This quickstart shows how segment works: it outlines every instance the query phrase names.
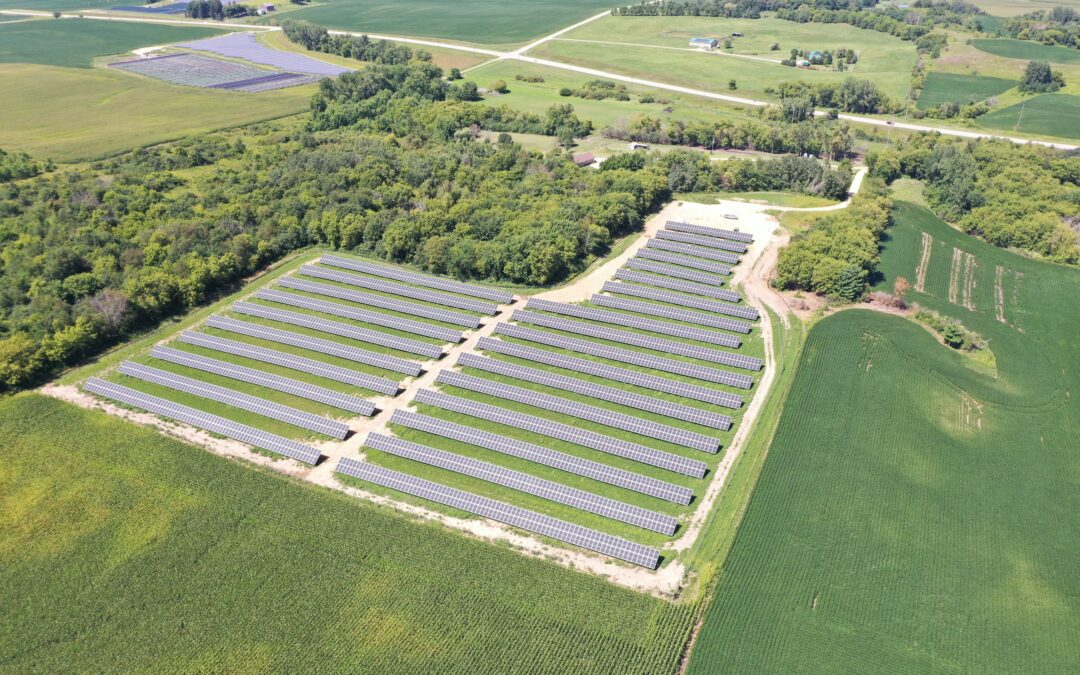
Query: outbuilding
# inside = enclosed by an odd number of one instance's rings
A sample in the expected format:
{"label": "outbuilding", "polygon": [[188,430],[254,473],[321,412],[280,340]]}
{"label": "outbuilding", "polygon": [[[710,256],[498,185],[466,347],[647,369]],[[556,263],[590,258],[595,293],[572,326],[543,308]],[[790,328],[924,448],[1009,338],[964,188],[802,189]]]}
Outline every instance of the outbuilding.
{"label": "outbuilding", "polygon": [[715,49],[718,45],[718,41],[716,38],[694,37],[689,40],[689,46],[694,48],[703,49]]}

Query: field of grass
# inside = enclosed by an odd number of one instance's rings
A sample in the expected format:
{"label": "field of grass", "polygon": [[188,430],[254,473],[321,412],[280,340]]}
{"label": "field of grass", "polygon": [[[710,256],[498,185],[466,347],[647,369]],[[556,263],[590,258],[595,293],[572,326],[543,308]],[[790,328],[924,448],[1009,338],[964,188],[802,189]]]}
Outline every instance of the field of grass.
{"label": "field of grass", "polygon": [[773,206],[778,206],[800,208],[808,208],[828,206],[838,203],[834,200],[818,196],[787,192],[715,192],[711,193],[688,193],[675,195],[675,199],[710,204],[716,203],[722,200],[735,200],[767,204]]}
{"label": "field of grass", "polygon": [[434,37],[463,42],[497,45],[520,43],[551,33],[610,8],[611,4],[601,0],[467,0],[463,2],[449,3],[432,0],[326,0],[310,7],[291,12],[289,18],[306,20],[335,29],[407,36]]}
{"label": "field of grass", "polygon": [[978,118],[978,125],[985,128],[1010,131],[1017,130],[1028,133],[1067,138],[1077,138],[1080,134],[1080,96],[1056,93],[1039,95],[1008,107],[995,110]]}
{"label": "field of grass", "polygon": [[1029,13],[1039,9],[1052,9],[1056,7],[1070,7],[1075,8],[1079,5],[1076,0],[974,0],[973,4],[994,16],[1003,17],[1011,17]]}
{"label": "field of grass", "polygon": [[0,439],[6,451],[0,481],[0,601],[6,609],[0,627],[0,662],[9,670],[153,671],[222,670],[373,672],[579,672],[675,673],[697,606],[663,601],[406,518],[328,491],[218,457],[124,421],[36,395],[25,395],[0,402]]}
{"label": "field of grass", "polygon": [[51,11],[55,10],[66,11],[75,11],[92,9],[104,7],[110,4],[118,5],[123,3],[111,3],[100,0],[0,0],[0,10],[18,9],[42,11]]}
{"label": "field of grass", "polygon": [[103,69],[76,69],[24,64],[1,64],[0,74],[8,95],[4,103],[4,123],[0,125],[0,146],[7,150],[25,151],[36,157],[67,161],[92,159],[148,145],[206,132],[299,113],[307,110],[314,85],[250,94],[176,86]]}
{"label": "field of grass", "polygon": [[1003,93],[1017,85],[1016,81],[1002,78],[931,72],[926,78],[925,85],[918,100],[918,108],[925,110],[938,107],[941,103],[957,103],[962,105],[985,100]]}
{"label": "field of grass", "polygon": [[139,47],[193,40],[223,34],[220,30],[209,27],[194,27],[70,19],[57,20],[46,19],[10,24],[0,24],[0,63],[23,63],[76,68],[90,68],[94,57],[124,53]]}
{"label": "field of grass", "polygon": [[972,41],[972,45],[978,49],[997,56],[1014,59],[1047,61],[1051,63],[1066,65],[1080,65],[1080,50],[1058,46],[1046,45],[1036,42],[1011,39],[977,39]]}
{"label": "field of grass", "polygon": [[[924,328],[901,318],[854,309],[826,319],[812,328],[763,472],[705,618],[689,672],[876,672],[880,671],[1067,672],[1080,660],[1080,646],[1072,637],[1080,628],[1080,579],[1072,572],[1080,531],[1072,515],[1078,510],[1080,412],[1068,393],[1080,384],[1077,370],[1080,305],[1073,290],[1080,281],[1080,272],[1022,258],[960,234],[922,208],[901,203],[883,255],[884,288],[900,275],[915,281],[924,232],[933,238],[925,292],[912,292],[909,299],[957,318],[988,339],[997,358],[997,378],[969,365],[969,360],[943,346]],[[973,311],[954,298],[954,248],[974,259],[970,281],[959,289]]]}

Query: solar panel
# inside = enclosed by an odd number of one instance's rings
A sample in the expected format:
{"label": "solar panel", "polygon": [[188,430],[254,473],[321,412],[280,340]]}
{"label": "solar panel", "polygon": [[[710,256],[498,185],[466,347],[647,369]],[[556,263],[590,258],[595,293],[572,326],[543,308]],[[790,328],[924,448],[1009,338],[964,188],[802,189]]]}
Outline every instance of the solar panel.
{"label": "solar panel", "polygon": [[343,474],[484,517],[651,569],[655,569],[659,563],[659,551],[613,536],[494,500],[349,458],[341,458],[335,470]]}
{"label": "solar panel", "polygon": [[376,276],[393,279],[420,286],[429,287],[493,301],[502,304],[513,303],[514,297],[512,293],[426,274],[417,273],[355,259],[331,255],[323,255],[319,262],[326,265],[357,271]]}
{"label": "solar panel", "polygon": [[731,271],[730,266],[702,259],[690,257],[651,248],[642,248],[637,252],[637,256],[646,259],[688,267],[720,275],[729,275]]}
{"label": "solar panel", "polygon": [[661,334],[731,347],[739,347],[742,341],[737,337],[709,330],[639,317],[621,313],[580,306],[535,299],[527,301],[526,307],[568,316],[629,327]]}
{"label": "solar panel", "polygon": [[670,536],[676,530],[677,520],[672,517],[510,469],[494,464],[429,447],[390,436],[373,433],[367,437],[365,445],[383,452],[465,475],[592,513]]}
{"label": "solar panel", "polygon": [[[495,304],[415,287],[388,281],[378,278],[361,276],[356,274],[341,273],[312,265],[304,265],[301,269],[301,274],[318,278],[325,278],[358,287],[454,308],[477,312],[482,314],[493,315],[498,313],[498,306]],[[321,272],[332,272],[336,275],[331,277]]]}
{"label": "solar panel", "polygon": [[665,227],[672,230],[686,232],[748,243],[753,242],[753,238],[752,234],[724,229],[691,224],[685,222],[671,221],[667,221]]}
{"label": "solar panel", "polygon": [[613,467],[508,437],[457,424],[421,414],[398,410],[391,415],[390,423],[470,444],[507,455],[530,461],[605,483],[682,505],[689,505],[693,495],[692,490],[663,481]]}
{"label": "solar panel", "polygon": [[441,340],[457,344],[462,340],[462,332],[381,313],[364,310],[337,303],[269,289],[260,289],[255,296],[261,299],[342,317],[374,325]]}
{"label": "solar panel", "polygon": [[284,367],[393,396],[400,390],[400,385],[395,381],[367,374],[294,355],[215,336],[186,331],[178,337],[181,342]]}
{"label": "solar panel", "polygon": [[625,267],[633,269],[646,271],[713,286],[721,286],[726,280],[721,276],[702,272],[656,262],[637,257],[626,260]]}
{"label": "solar panel", "polygon": [[279,309],[244,301],[233,304],[230,311],[307,328],[335,335],[437,359],[443,357],[443,347],[353,326],[301,313]]}
{"label": "solar panel", "polygon": [[314,351],[412,376],[418,376],[423,370],[417,363],[396,357],[372,352],[330,341],[220,316],[211,316],[206,324],[210,327]]}
{"label": "solar panel", "polygon": [[579,358],[491,338],[482,337],[477,344],[478,349],[502,354],[562,368],[576,372],[588,374],[648,389],[672,394],[695,400],[735,409],[741,408],[743,398],[737,395],[679,381],[641,373],[636,370],[625,369]]}
{"label": "solar panel", "polygon": [[92,378],[83,385],[86,390],[126,404],[236,440],[309,464],[314,465],[320,457],[319,451],[306,445],[214,415],[97,378]]}
{"label": "solar panel", "polygon": [[677,305],[753,320],[757,320],[759,316],[758,312],[754,307],[742,306],[696,298],[683,294],[631,284],[612,282],[606,282],[601,290],[611,293],[647,298]]}
{"label": "solar panel", "polygon": [[697,283],[667,278],[650,274],[646,274],[623,268],[616,271],[614,277],[621,280],[690,293],[696,295],[715,298],[732,302],[739,302],[743,299],[739,293]]}
{"label": "solar panel", "polygon": [[662,239],[651,239],[646,244],[646,248],[657,249],[679,254],[683,254],[730,264],[737,264],[741,261],[739,255],[714,249],[674,242]]}
{"label": "solar panel", "polygon": [[729,416],[626,391],[620,389],[524,366],[471,354],[463,354],[458,358],[457,365],[494,373],[554,388],[565,390],[641,410],[726,431],[730,429],[732,420]]}
{"label": "solar panel", "polygon": [[747,249],[746,244],[713,237],[696,235],[691,233],[662,229],[657,232],[656,237],[663,240],[673,241],[740,253],[745,253]]}
{"label": "solar panel", "polygon": [[119,368],[119,373],[132,377],[228,405],[336,438],[343,439],[348,435],[349,430],[346,424],[264,399],[244,394],[225,387],[221,387],[159,369],[125,360]]}
{"label": "solar panel", "polygon": [[[497,324],[496,333],[516,338],[600,357],[615,361],[641,366],[668,373],[684,375],[711,382],[748,389],[752,386],[752,377],[700,365],[684,361],[666,358],[631,350],[623,349],[585,340],[576,339],[544,331],[540,331],[510,324]],[[733,357],[748,358],[733,353]]]}
{"label": "solar panel", "polygon": [[171,348],[158,346],[151,350],[150,355],[155,358],[283,392],[307,399],[316,401],[362,415],[372,415],[376,408],[372,403],[360,398],[315,385],[191,353]]}
{"label": "solar panel", "polygon": [[620,440],[603,434],[579,429],[573,426],[483,403],[473,400],[424,389],[419,391],[414,399],[414,403],[425,404],[565,441],[610,454],[696,478],[703,478],[707,468],[704,462],[666,453],[634,443]]}
{"label": "solar panel", "polygon": [[644,302],[595,294],[589,299],[592,303],[609,308],[667,318],[683,322],[696,324],[745,334],[750,332],[752,327],[748,323],[744,322],[667,306],[649,302]]}
{"label": "solar panel", "polygon": [[[471,315],[391,298],[386,296],[356,291],[338,286],[314,282],[289,276],[278,279],[278,284],[284,287],[348,301],[410,315],[474,329],[481,325],[480,319]],[[340,273],[328,271],[335,275]]]}
{"label": "solar panel", "polygon": [[644,419],[530,390],[452,371],[441,371],[436,378],[437,383],[488,395],[608,426],[652,438],[711,453],[719,451],[719,441],[712,437]]}

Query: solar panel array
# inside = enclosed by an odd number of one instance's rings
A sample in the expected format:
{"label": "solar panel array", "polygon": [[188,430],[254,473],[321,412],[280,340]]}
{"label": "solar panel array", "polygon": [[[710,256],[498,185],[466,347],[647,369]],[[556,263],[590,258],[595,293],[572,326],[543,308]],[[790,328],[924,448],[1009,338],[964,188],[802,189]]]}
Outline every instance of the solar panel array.
{"label": "solar panel array", "polygon": [[[694,359],[754,370],[761,370],[761,360],[754,357],[669,340],[592,325],[537,313],[516,310],[512,316],[513,320],[587,336],[683,356],[689,356]],[[658,359],[658,356],[603,345],[587,340],[578,340],[551,333],[501,323],[495,327],[495,332],[549,345],[626,363],[637,363],[629,359],[635,354],[650,359]],[[692,365],[682,361],[665,360],[687,366]],[[616,350],[600,353],[599,349]],[[677,373],[677,370],[666,370],[670,373]],[[619,357],[606,355],[619,353]],[[722,369],[716,373],[724,373]]]}
{"label": "solar panel array", "polygon": [[660,239],[651,239],[646,244],[646,248],[663,250],[674,253],[694,256],[734,265],[740,263],[740,256],[732,253]]}
{"label": "solar panel array", "polygon": [[[363,292],[293,277],[282,277],[277,283],[284,287],[348,301],[414,316],[475,329],[481,325],[480,319],[471,315],[391,298],[386,296]],[[330,270],[331,274],[340,274]]]}
{"label": "solar panel array", "polygon": [[758,312],[754,307],[742,306],[696,298],[679,293],[649,288],[644,286],[614,282],[605,282],[602,290],[606,292],[645,298],[664,302],[752,320],[757,320],[759,316]]}
{"label": "solar panel array", "polygon": [[649,568],[654,569],[659,565],[659,552],[654,549],[613,536],[491,499],[348,458],[342,458],[336,468],[337,472],[484,517]]}
{"label": "solar panel array", "polygon": [[643,248],[638,251],[637,256],[655,261],[674,264],[720,275],[729,275],[731,271],[731,266],[706,260],[677,254],[650,248]]}
{"label": "solar panel array", "polygon": [[737,347],[742,343],[738,337],[699,328],[679,325],[620,313],[575,305],[535,299],[527,301],[526,308],[535,309],[578,318],[635,328],[661,334],[731,347]]}
{"label": "solar panel array", "polygon": [[[362,276],[356,274],[336,273],[334,280],[354,286],[440,305],[491,315],[498,314],[498,308],[496,304],[410,286],[373,277]],[[321,278],[330,278],[318,272],[324,269],[313,265],[303,265],[300,274]]]}
{"label": "solar panel array", "polygon": [[589,421],[660,440],[711,453],[718,452],[719,440],[708,436],[648,420],[526,389],[452,371],[441,371],[436,379],[437,383],[453,386]]}
{"label": "solar panel array", "polygon": [[135,407],[276,453],[313,465],[317,462],[320,456],[319,451],[306,445],[214,415],[97,378],[92,378],[83,385],[86,390]]}
{"label": "solar panel array", "polygon": [[446,342],[456,343],[462,341],[462,332],[421,322],[414,321],[386,314],[355,308],[337,303],[269,289],[263,289],[256,292],[256,297],[265,300],[307,309],[413,334],[442,340]]}
{"label": "solar panel array", "polygon": [[215,336],[186,331],[178,337],[181,342],[284,367],[390,395],[396,395],[400,389],[400,385],[394,381],[294,355]]}
{"label": "solar panel array", "polygon": [[750,332],[752,328],[748,323],[744,322],[686,310],[652,303],[595,294],[589,299],[594,304],[615,309],[663,317],[683,322],[696,324],[745,334]]}
{"label": "solar panel array", "polygon": [[729,251],[743,253],[747,250],[747,246],[742,243],[730,241],[714,237],[702,236],[689,233],[664,229],[657,232],[657,238],[664,240],[673,241]]}
{"label": "solar panel array", "polygon": [[473,445],[575,474],[682,505],[689,505],[693,495],[692,490],[663,481],[529,443],[421,414],[398,410],[390,418],[391,423]]}
{"label": "solar panel array", "polygon": [[647,260],[641,257],[633,257],[626,262],[625,267],[655,273],[699,283],[714,286],[722,286],[726,280],[721,276],[697,271]]}
{"label": "solar panel array", "polygon": [[348,435],[348,428],[345,424],[263,399],[159,369],[124,360],[118,371],[125,375],[225,404],[336,438],[343,439]]}
{"label": "solar panel array", "polygon": [[412,376],[417,376],[423,371],[419,364],[397,357],[376,353],[326,340],[219,316],[211,316],[207,323],[209,327],[314,351]]}
{"label": "solar panel array", "polygon": [[372,433],[366,439],[367,446],[390,454],[476,478],[622,522],[667,535],[674,534],[677,523],[675,518],[513,470],[479,460],[432,448],[390,436]]}
{"label": "solar panel array", "polygon": [[724,229],[691,224],[685,222],[673,221],[666,221],[665,228],[672,230],[686,232],[731,240],[741,242],[749,243],[753,242],[753,238],[752,234]]}
{"label": "solar panel array", "polygon": [[376,409],[372,403],[360,398],[315,385],[176,349],[158,346],[151,350],[150,355],[155,358],[283,392],[307,399],[316,401],[362,415],[372,415]]}
{"label": "solar panel array", "polygon": [[484,337],[479,340],[477,347],[480,349],[563,368],[653,390],[672,394],[695,400],[736,409],[742,406],[742,397],[729,393],[665,378],[641,373],[637,371],[618,367],[496,339]]}
{"label": "solar panel array", "polygon": [[443,347],[434,345],[375,331],[365,329],[305,314],[275,308],[244,301],[233,304],[231,310],[235,312],[307,328],[335,335],[437,359],[443,357]]}
{"label": "solar panel array", "polygon": [[689,293],[695,295],[709,297],[732,302],[741,302],[742,298],[740,293],[695,283],[662,277],[650,274],[645,274],[624,268],[616,271],[614,277],[620,280]]}
{"label": "solar panel array", "polygon": [[429,390],[420,390],[414,399],[416,403],[426,404],[561,440],[697,478],[703,478],[708,466],[703,462],[663,452],[644,446],[546,419],[513,411],[468,399]]}
{"label": "solar panel array", "polygon": [[348,269],[430,288],[434,288],[493,301],[502,304],[513,303],[514,295],[508,292],[430,275],[412,272],[355,259],[331,255],[323,255],[320,260],[321,264]]}
{"label": "solar panel array", "polygon": [[462,354],[457,361],[458,365],[503,375],[533,383],[573,392],[633,408],[726,431],[731,428],[731,417],[720,414],[595,383],[507,362],[470,354]]}

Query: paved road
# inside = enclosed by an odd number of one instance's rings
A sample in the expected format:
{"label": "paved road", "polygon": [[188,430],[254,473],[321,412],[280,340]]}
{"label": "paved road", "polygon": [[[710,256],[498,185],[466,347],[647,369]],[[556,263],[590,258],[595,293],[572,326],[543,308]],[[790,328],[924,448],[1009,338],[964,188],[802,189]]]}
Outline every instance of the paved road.
{"label": "paved road", "polygon": [[[490,56],[495,60],[516,60],[558,69],[571,71],[596,77],[691,95],[709,99],[755,107],[770,106],[771,102],[727,95],[640,78],[626,76],[597,69],[528,56],[526,52],[583,25],[607,16],[610,12],[606,11],[539,39],[515,51],[507,52],[438,41],[368,33],[368,37],[410,44],[462,51]],[[992,133],[955,129],[880,119],[840,113],[839,118],[850,122],[874,126],[924,132],[936,132],[943,135],[967,138],[995,138],[1007,140],[1019,144],[1036,144],[1066,150],[1077,150],[1080,146],[1064,143],[1043,141]],[[81,17],[88,19],[181,25],[190,25],[194,22],[176,19],[116,17],[82,12]],[[279,30],[281,28],[222,22],[213,25],[248,30]],[[0,10],[0,15],[35,16],[52,16],[47,12],[24,10]],[[358,36],[363,33],[341,31],[329,31],[333,34]],[[65,13],[63,18],[74,18],[80,15]],[[817,112],[818,117],[827,113]]]}

